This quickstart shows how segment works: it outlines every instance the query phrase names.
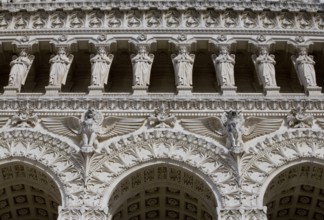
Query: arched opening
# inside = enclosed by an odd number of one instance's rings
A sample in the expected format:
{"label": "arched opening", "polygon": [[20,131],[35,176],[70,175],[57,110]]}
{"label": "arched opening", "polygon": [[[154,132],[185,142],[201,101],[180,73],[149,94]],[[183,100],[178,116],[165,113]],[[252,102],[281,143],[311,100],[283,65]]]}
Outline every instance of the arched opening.
{"label": "arched opening", "polygon": [[265,193],[264,199],[264,203],[267,207],[267,215],[269,220],[314,220],[324,219],[324,187],[323,183],[324,179],[324,166],[317,164],[308,162],[306,163],[298,164],[286,169],[280,173],[270,182]]}
{"label": "arched opening", "polygon": [[38,220],[53,220],[58,218],[58,206],[61,205],[61,195],[57,185],[47,173],[39,168],[22,162],[10,162],[12,163],[7,163],[0,166],[0,219],[5,220],[9,219]]}
{"label": "arched opening", "polygon": [[216,220],[216,200],[211,189],[204,180],[197,176],[194,172],[172,165],[163,163],[149,166],[132,173],[122,180],[116,187],[113,192],[108,204],[113,220],[130,220],[149,219],[162,220],[175,219],[198,220]]}

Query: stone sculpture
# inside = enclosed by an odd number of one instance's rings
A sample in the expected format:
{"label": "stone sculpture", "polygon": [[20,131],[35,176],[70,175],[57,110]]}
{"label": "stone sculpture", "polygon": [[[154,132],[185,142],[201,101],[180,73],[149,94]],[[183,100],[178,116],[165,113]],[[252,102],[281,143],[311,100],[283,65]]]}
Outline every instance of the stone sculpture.
{"label": "stone sculpture", "polygon": [[269,55],[268,50],[265,46],[260,49],[260,52],[258,58],[256,55],[252,55],[252,59],[254,63],[258,77],[259,81],[259,83],[265,87],[276,87],[277,85],[275,75],[275,69],[274,65],[276,64],[275,57],[273,54]]}
{"label": "stone sculpture", "polygon": [[81,151],[86,152],[90,152],[98,148],[99,142],[103,141],[118,135],[128,134],[134,131],[140,127],[143,123],[144,119],[138,118],[122,118],[112,117],[104,118],[101,113],[92,109],[88,109],[83,115],[80,119],[76,117],[52,118],[44,118],[41,122],[45,129],[55,133],[73,138],[78,141],[81,147]]}
{"label": "stone sculpture", "polygon": [[74,56],[71,53],[68,57],[65,50],[66,49],[62,47],[58,49],[57,55],[51,57],[49,61],[51,65],[50,72],[49,86],[58,86],[65,85],[68,72]]}
{"label": "stone sculpture", "polygon": [[181,120],[181,125],[186,129],[192,132],[213,138],[225,144],[226,147],[231,151],[235,153],[240,153],[244,151],[244,142],[248,141],[256,137],[264,135],[276,131],[280,127],[282,123],[282,119],[269,119],[257,117],[249,117],[246,119],[244,119],[243,114],[239,111],[235,111],[231,110],[223,113],[221,118],[216,117],[212,117],[193,119],[185,119]]}
{"label": "stone sculpture", "polygon": [[22,50],[19,55],[19,57],[15,56],[12,57],[13,60],[10,63],[11,68],[9,76],[9,81],[8,86],[10,86],[17,87],[19,92],[20,90],[22,85],[24,85],[29,71],[34,59],[34,55],[28,55],[26,51]]}
{"label": "stone sculpture", "polygon": [[170,114],[170,110],[165,107],[163,103],[158,110],[157,108],[155,111],[155,112],[148,117],[148,124],[150,127],[161,128],[173,128],[175,125],[177,118],[172,114]]}
{"label": "stone sculpture", "polygon": [[218,56],[214,55],[212,55],[212,60],[213,60],[216,72],[217,79],[218,81],[218,85],[221,86],[233,87],[235,86],[234,73],[235,55],[233,54],[229,54],[228,52],[228,48],[227,46],[223,46],[220,48],[220,52]]}
{"label": "stone sculpture", "polygon": [[305,88],[309,87],[313,87],[317,86],[316,81],[315,69],[314,68],[315,62],[312,55],[307,55],[307,53],[306,48],[301,48],[299,52],[299,56],[297,57],[293,55],[291,58],[298,76],[301,86],[302,84]]}
{"label": "stone sculpture", "polygon": [[192,75],[194,59],[195,59],[195,55],[194,54],[190,54],[188,53],[187,46],[180,46],[178,55],[174,54],[171,55],[175,73],[175,81],[177,86],[184,87],[191,87],[192,85]]}
{"label": "stone sculpture", "polygon": [[305,112],[305,108],[304,110],[301,106],[297,106],[297,107],[291,110],[289,114],[288,112],[287,118],[287,122],[289,127],[294,128],[310,128],[312,127],[314,118],[313,117],[311,114]]}
{"label": "stone sculpture", "polygon": [[91,66],[91,85],[103,87],[108,81],[109,73],[112,61],[113,61],[114,55],[112,54],[107,55],[107,53],[104,47],[99,47],[96,55],[92,55],[91,60],[90,58]]}
{"label": "stone sculpture", "polygon": [[131,60],[133,67],[133,86],[148,86],[150,82],[150,77],[152,65],[154,59],[154,55],[152,54],[148,54],[146,47],[147,46],[139,46],[138,48],[138,52],[136,55],[134,54],[131,55]]}

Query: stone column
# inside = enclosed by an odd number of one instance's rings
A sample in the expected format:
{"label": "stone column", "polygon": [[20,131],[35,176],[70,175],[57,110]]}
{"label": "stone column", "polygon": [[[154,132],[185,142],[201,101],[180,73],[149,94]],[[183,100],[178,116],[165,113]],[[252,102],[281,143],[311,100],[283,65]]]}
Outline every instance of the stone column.
{"label": "stone column", "polygon": [[307,50],[308,46],[306,45],[302,45],[302,44],[297,46],[297,54],[292,56],[291,55],[291,59],[295,68],[300,84],[304,87],[305,92],[308,96],[321,95],[321,87],[318,87],[316,82],[316,78],[315,67],[314,69],[315,62],[313,58],[313,56],[307,54]]}
{"label": "stone column", "polygon": [[257,208],[251,207],[253,208],[247,208],[227,209],[218,209],[218,220],[267,220],[266,211],[266,207],[261,208]]}

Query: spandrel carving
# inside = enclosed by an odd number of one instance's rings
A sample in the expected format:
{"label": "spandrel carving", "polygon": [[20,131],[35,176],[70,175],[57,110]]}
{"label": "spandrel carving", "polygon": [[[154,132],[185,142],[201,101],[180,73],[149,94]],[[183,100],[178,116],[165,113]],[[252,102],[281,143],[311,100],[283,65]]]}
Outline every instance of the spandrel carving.
{"label": "spandrel carving", "polygon": [[164,106],[166,105],[160,105],[162,106],[158,109],[154,111],[154,114],[151,114],[148,118],[148,124],[150,127],[161,128],[173,128],[175,125],[177,119],[174,115],[169,112],[171,111]]}
{"label": "spandrel carving", "polygon": [[310,128],[312,127],[314,118],[313,117],[310,113],[306,113],[305,108],[304,110],[301,106],[297,106],[297,107],[291,110],[290,112],[287,116],[287,122],[289,127],[294,128]]}

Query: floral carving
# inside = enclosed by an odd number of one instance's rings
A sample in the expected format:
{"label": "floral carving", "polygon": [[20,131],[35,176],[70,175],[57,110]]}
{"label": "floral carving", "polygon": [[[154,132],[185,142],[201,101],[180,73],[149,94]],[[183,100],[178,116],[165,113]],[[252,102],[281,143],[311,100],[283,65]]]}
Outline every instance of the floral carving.
{"label": "floral carving", "polygon": [[70,15],[70,27],[75,28],[81,28],[83,26],[84,22],[84,17],[85,17],[84,13],[80,12],[75,12]]}
{"label": "floral carving", "polygon": [[160,26],[162,17],[162,15],[161,11],[155,10],[151,10],[146,13],[146,23],[148,27],[156,27]]}
{"label": "floral carving", "polygon": [[162,104],[160,108],[155,110],[154,114],[151,114],[148,118],[148,123],[150,127],[161,128],[173,128],[175,125],[177,118],[173,115],[171,114],[169,109],[166,108],[164,104]]}
{"label": "floral carving", "polygon": [[249,11],[242,13],[243,26],[247,28],[251,28],[256,27],[257,23],[257,14]]}
{"label": "floral carving", "polygon": [[265,12],[261,14],[261,22],[264,28],[274,28],[276,25],[276,14],[273,12]]}
{"label": "floral carving", "polygon": [[312,127],[314,118],[313,117],[310,113],[306,113],[305,108],[304,110],[301,106],[297,106],[296,108],[291,110],[287,117],[287,122],[289,127],[294,128],[310,128]]}
{"label": "floral carving", "polygon": [[178,27],[180,24],[180,14],[179,12],[175,10],[170,10],[172,11],[168,11],[165,16],[167,26],[170,27]]}
{"label": "floral carving", "polygon": [[220,17],[219,13],[218,13],[213,10],[209,10],[205,13],[204,18],[205,26],[208,27],[215,27],[219,25],[220,21]]}
{"label": "floral carving", "polygon": [[141,13],[137,10],[132,10],[128,12],[127,17],[127,23],[128,27],[139,27],[141,24]]}
{"label": "floral carving", "polygon": [[295,18],[293,14],[289,12],[283,12],[280,17],[279,20],[282,28],[287,28],[289,29],[294,27],[295,25],[295,20],[294,20]]}
{"label": "floral carving", "polygon": [[189,10],[185,13],[184,17],[185,15],[185,23],[187,27],[197,27],[199,25],[200,21],[200,16],[199,12],[198,12],[194,10]]}
{"label": "floral carving", "polygon": [[50,19],[52,29],[53,28],[62,28],[65,24],[66,17],[66,13],[62,12],[57,12],[53,13]]}
{"label": "floral carving", "polygon": [[122,18],[123,14],[118,10],[113,10],[107,15],[108,19],[108,26],[111,27],[116,28],[121,26],[122,22]]}
{"label": "floral carving", "polygon": [[28,20],[30,16],[28,13],[22,12],[23,13],[18,13],[16,16],[15,25],[14,25],[16,29],[23,29],[27,28],[28,22]]}
{"label": "floral carving", "polygon": [[32,19],[32,22],[33,28],[37,29],[44,28],[46,24],[48,18],[48,14],[44,12],[40,12],[36,14],[35,14]]}
{"label": "floral carving", "polygon": [[94,28],[98,28],[102,26],[103,13],[101,12],[92,12],[94,13],[90,13],[89,18],[89,27]]}
{"label": "floral carving", "polygon": [[3,13],[1,14],[0,15],[0,29],[4,29],[8,28],[9,23],[11,22],[12,16],[8,13]]}
{"label": "floral carving", "polygon": [[297,20],[299,24],[300,28],[305,29],[309,29],[311,28],[313,24],[312,23],[312,18],[310,14],[308,13],[301,13],[297,16]]}
{"label": "floral carving", "polygon": [[224,23],[225,27],[233,27],[237,26],[238,18],[237,12],[231,11],[226,11],[223,16],[224,16]]}

